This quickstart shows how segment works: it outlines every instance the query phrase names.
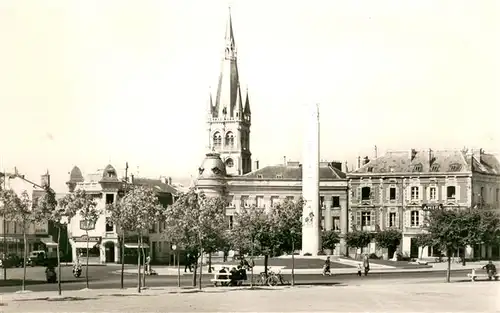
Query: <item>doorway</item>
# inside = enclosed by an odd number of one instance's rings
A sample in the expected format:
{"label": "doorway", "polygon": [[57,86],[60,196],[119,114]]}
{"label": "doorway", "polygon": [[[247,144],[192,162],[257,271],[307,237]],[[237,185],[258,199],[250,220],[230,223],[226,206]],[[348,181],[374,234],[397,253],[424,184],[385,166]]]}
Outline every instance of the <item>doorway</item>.
{"label": "doorway", "polygon": [[416,238],[411,238],[410,247],[410,258],[419,258],[419,248],[416,241]]}
{"label": "doorway", "polygon": [[105,250],[105,262],[107,263],[111,263],[115,262],[115,246],[114,242],[108,241],[104,244]]}

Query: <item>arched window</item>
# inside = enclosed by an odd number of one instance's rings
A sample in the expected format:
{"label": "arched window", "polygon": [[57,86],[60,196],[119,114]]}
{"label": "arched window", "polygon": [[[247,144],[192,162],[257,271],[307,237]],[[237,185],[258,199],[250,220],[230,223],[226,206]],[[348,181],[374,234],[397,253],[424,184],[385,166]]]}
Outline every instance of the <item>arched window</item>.
{"label": "arched window", "polygon": [[227,132],[226,135],[225,139],[226,143],[224,143],[228,146],[233,146],[234,144],[234,136],[232,132]]}
{"label": "arched window", "polygon": [[225,161],[226,167],[231,168],[234,166],[234,161],[230,158],[229,158]]}
{"label": "arched window", "polygon": [[222,142],[221,134],[219,132],[215,132],[217,133],[214,133],[213,138],[213,142],[214,146],[220,146]]}

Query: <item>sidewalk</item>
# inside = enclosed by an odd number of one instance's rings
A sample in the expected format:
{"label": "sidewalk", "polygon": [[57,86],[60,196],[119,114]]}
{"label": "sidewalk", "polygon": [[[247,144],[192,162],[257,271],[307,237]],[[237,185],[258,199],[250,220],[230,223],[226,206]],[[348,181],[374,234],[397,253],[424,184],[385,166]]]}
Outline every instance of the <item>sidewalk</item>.
{"label": "sidewalk", "polygon": [[195,289],[163,288],[150,289],[138,294],[135,289],[111,290],[64,291],[62,297],[57,296],[57,292],[48,292],[2,295],[2,312],[119,312],[233,312],[237,311],[256,312],[299,312],[332,311],[359,312],[363,311],[382,312],[491,312],[498,310],[496,282],[475,283],[439,283],[409,284],[395,282],[390,284],[376,284],[340,286],[309,287],[303,286],[291,287],[269,287],[250,290],[244,287],[236,288],[204,288],[202,293]]}

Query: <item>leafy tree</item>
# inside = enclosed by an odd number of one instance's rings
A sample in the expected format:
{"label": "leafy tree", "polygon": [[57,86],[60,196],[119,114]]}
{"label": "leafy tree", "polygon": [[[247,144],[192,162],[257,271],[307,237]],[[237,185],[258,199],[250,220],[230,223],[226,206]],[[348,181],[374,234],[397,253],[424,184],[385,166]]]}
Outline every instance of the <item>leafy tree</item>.
{"label": "leafy tree", "polygon": [[329,230],[327,231],[323,231],[321,235],[322,235],[322,249],[330,249],[333,251],[338,243],[340,243],[340,238],[339,233],[333,230]]}
{"label": "leafy tree", "polygon": [[[58,229],[57,242],[57,264],[60,265],[60,242],[61,230],[64,224],[68,223],[76,214],[75,207],[67,208],[59,206],[56,197],[54,190],[48,186],[44,186],[44,194],[38,198],[34,199],[34,203],[37,220],[51,222]],[[58,265],[58,293],[60,296],[62,292],[61,283],[61,267]]]}
{"label": "leafy tree", "polygon": [[422,258],[423,248],[427,246],[428,247],[432,246],[433,244],[433,239],[432,234],[426,233],[420,233],[415,237],[416,243],[420,250],[419,256]]}
{"label": "leafy tree", "polygon": [[[136,232],[138,235],[138,246],[137,250],[138,258],[138,292],[141,292],[141,251],[143,262],[145,258],[143,236],[149,230],[150,226],[163,221],[165,216],[165,209],[160,203],[153,189],[145,186],[133,186],[130,190],[116,205],[108,207],[111,212],[111,218],[122,228],[122,232]],[[145,285],[145,271],[142,277],[143,285]]]}
{"label": "leafy tree", "polygon": [[454,251],[462,247],[470,245],[480,244],[485,236],[485,234],[481,229],[484,224],[482,221],[482,213],[476,210],[451,210],[443,208],[430,211],[425,223],[425,229],[431,234],[433,243],[438,246],[441,250],[446,252],[448,266],[447,267],[446,281],[450,282],[451,257]]}
{"label": "leafy tree", "polygon": [[498,213],[499,212],[482,210],[478,212],[480,212],[481,216],[481,221],[479,230],[481,234],[480,233],[482,243],[489,245],[500,245],[500,217]]}
{"label": "leafy tree", "polygon": [[66,195],[59,203],[64,212],[67,212],[71,214],[76,213],[73,215],[79,214],[80,216],[81,226],[86,226],[85,232],[87,240],[86,253],[86,288],[89,288],[88,272],[89,250],[89,238],[88,233],[90,226],[94,226],[100,216],[101,212],[97,207],[97,203],[94,198],[94,196],[88,193],[82,189],[78,189],[72,193]]}
{"label": "leafy tree", "polygon": [[377,232],[374,236],[378,247],[384,249],[394,249],[395,251],[396,247],[400,244],[402,237],[402,232],[396,229],[388,229],[381,231]]}
{"label": "leafy tree", "polygon": [[[191,253],[196,261],[194,265],[193,282],[193,286],[196,286],[197,271],[198,265],[198,258],[201,258],[204,248],[212,249],[219,244],[214,244],[214,238],[223,238],[224,233],[227,229],[225,217],[225,211],[227,206],[227,202],[222,196],[214,197],[207,197],[203,192],[199,192],[192,188],[186,193],[182,193],[174,204],[168,207],[165,214],[165,228],[163,234],[164,238],[168,241],[182,247],[186,251]],[[199,286],[201,289],[201,274],[202,268],[200,264],[200,282]]]}
{"label": "leafy tree", "polygon": [[350,247],[356,248],[355,259],[357,259],[357,249],[360,249],[367,246],[371,241],[373,236],[370,232],[365,231],[361,231],[355,230],[356,231],[348,232],[345,236],[346,245]]}
{"label": "leafy tree", "polygon": [[33,211],[32,202],[27,192],[23,191],[19,197],[13,190],[5,190],[1,192],[1,199],[4,205],[5,215],[6,219],[14,222],[21,226],[23,237],[24,249],[23,268],[22,291],[25,291],[26,271],[26,266],[28,247],[27,236],[27,232],[30,226],[36,223],[36,216]]}

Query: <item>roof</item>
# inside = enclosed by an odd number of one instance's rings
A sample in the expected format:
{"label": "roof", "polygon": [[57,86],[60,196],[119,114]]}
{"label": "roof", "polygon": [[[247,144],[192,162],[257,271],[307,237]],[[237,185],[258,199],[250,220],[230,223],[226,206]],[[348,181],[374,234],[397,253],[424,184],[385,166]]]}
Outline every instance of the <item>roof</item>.
{"label": "roof", "polygon": [[[440,150],[436,151],[430,150],[417,150],[413,149],[406,151],[390,151],[383,155],[365,164],[358,169],[348,174],[377,173],[407,173],[416,172],[427,173],[431,172],[444,173],[471,172],[471,155],[462,150]],[[476,161],[479,155],[473,157],[474,172],[479,172],[500,175],[500,165],[497,159],[492,155],[482,153],[481,156],[481,162]]]}
{"label": "roof", "polygon": [[[256,178],[263,179],[272,179],[295,180],[302,180],[302,166],[296,162],[289,162],[293,164],[284,165],[284,164],[279,165],[267,166],[262,168],[246,174],[240,177]],[[329,180],[342,179],[346,178],[346,174],[338,169],[331,166],[325,165],[320,165],[319,172],[320,180]]]}
{"label": "roof", "polygon": [[139,178],[135,178],[134,176],[132,184],[134,185],[150,187],[159,192],[164,193],[169,193],[173,195],[177,194],[179,191],[174,187],[163,182],[159,179]]}

